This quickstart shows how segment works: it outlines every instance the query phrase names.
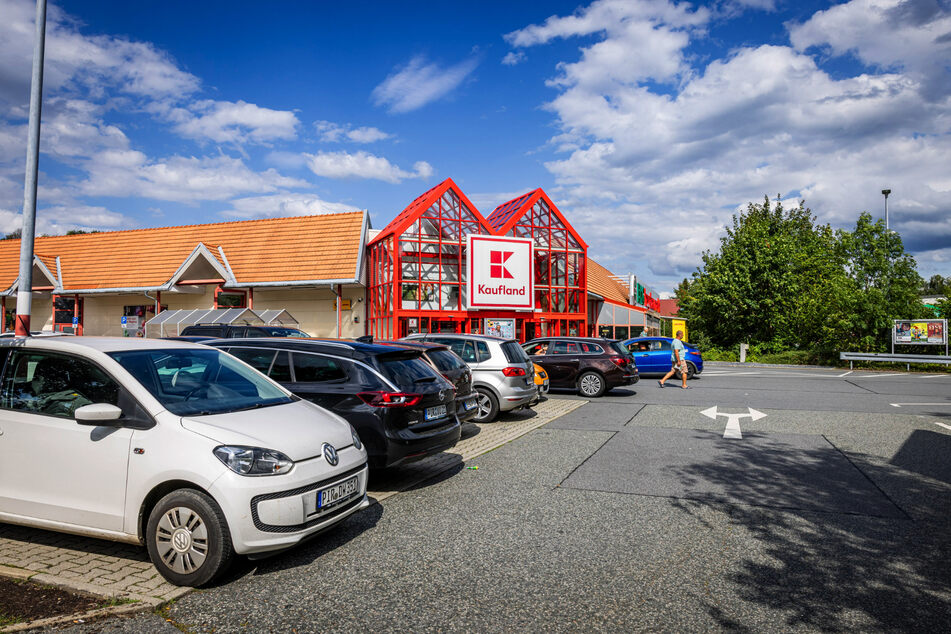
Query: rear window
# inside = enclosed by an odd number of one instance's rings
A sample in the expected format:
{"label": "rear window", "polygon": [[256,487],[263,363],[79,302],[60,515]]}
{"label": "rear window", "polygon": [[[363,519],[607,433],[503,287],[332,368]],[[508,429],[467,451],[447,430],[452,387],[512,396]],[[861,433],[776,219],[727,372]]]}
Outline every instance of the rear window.
{"label": "rear window", "polygon": [[518,343],[514,341],[504,341],[501,345],[504,355],[509,363],[525,363],[530,361],[524,351]]}
{"label": "rear window", "polygon": [[412,391],[418,383],[431,381],[437,378],[435,371],[422,359],[420,355],[408,356],[402,354],[398,355],[382,355],[376,360],[383,375],[401,390]]}
{"label": "rear window", "polygon": [[463,369],[467,367],[466,363],[454,353],[448,350],[437,349],[428,351],[427,354],[434,364],[442,372],[454,370]]}
{"label": "rear window", "polygon": [[612,351],[622,355],[623,356],[630,356],[630,351],[626,348],[619,342],[614,342],[610,342],[608,345]]}

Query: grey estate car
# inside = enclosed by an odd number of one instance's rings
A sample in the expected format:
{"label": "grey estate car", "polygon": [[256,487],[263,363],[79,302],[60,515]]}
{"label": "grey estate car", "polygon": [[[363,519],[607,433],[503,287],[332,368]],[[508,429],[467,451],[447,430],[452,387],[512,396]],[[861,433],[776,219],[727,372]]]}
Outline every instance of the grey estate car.
{"label": "grey estate car", "polygon": [[420,340],[447,345],[471,367],[473,387],[479,394],[477,415],[473,418],[473,422],[484,423],[493,421],[500,412],[509,411],[527,406],[537,396],[537,389],[534,383],[534,365],[515,339],[509,340],[493,336],[473,334],[421,333],[407,336],[406,340]]}

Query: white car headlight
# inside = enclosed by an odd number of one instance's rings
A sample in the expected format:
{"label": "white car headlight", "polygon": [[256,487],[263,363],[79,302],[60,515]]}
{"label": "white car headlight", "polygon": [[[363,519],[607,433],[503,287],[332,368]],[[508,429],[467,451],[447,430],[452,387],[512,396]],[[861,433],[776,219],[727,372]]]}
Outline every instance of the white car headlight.
{"label": "white car headlight", "polygon": [[274,450],[254,447],[238,446],[219,446],[213,450],[215,455],[231,470],[241,475],[255,476],[264,475],[277,475],[289,472],[294,463],[284,454]]}

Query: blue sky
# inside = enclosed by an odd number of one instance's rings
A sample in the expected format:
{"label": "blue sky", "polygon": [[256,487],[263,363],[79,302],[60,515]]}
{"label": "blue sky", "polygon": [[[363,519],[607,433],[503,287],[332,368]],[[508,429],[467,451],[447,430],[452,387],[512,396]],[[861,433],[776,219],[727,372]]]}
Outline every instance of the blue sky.
{"label": "blue sky", "polygon": [[[821,222],[848,228],[862,210],[882,215],[882,187],[891,187],[890,219],[918,260],[920,273],[951,275],[951,8],[946,0],[869,0],[835,3],[747,0],[701,3],[629,0],[585,3],[201,2],[125,3],[70,0],[50,3],[37,232],[53,234],[76,228],[105,230],[366,209],[379,229],[422,191],[451,176],[486,216],[498,204],[536,187],[543,186],[590,245],[590,255],[619,274],[633,272],[660,290],[668,290],[697,267],[702,250],[714,248],[734,212],[768,194],[794,202],[803,197]],[[34,9],[33,0],[0,0],[0,232],[20,227]]]}

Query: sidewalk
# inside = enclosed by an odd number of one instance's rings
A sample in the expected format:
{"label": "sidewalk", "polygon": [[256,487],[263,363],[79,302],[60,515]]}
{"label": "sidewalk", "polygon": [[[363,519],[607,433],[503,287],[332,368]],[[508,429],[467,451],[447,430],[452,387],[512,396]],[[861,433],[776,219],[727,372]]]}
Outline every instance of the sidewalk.
{"label": "sidewalk", "polygon": [[[17,578],[113,598],[133,599],[136,603],[106,610],[127,612],[156,606],[187,594],[190,589],[171,585],[161,577],[148,558],[146,548],[0,523],[0,575]],[[371,483],[377,490],[368,491],[368,495],[378,502],[407,489],[507,443],[585,404],[588,401],[569,399],[550,399],[531,410],[501,415],[496,422],[484,425],[465,424],[463,430],[463,439],[453,449],[401,468],[383,478],[372,478]],[[11,631],[39,626],[38,621],[1,629]],[[70,621],[80,616],[61,617],[57,622]]]}

